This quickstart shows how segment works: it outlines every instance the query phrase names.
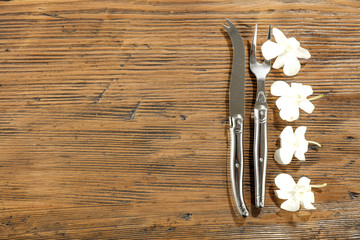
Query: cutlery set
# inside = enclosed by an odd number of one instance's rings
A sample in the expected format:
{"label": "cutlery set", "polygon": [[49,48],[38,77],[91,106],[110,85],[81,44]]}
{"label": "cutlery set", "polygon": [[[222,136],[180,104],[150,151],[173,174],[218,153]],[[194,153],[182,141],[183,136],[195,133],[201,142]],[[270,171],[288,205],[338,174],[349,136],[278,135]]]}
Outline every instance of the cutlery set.
{"label": "cutlery set", "polygon": [[[233,48],[233,56],[229,94],[229,120],[231,141],[230,164],[231,185],[234,199],[237,210],[242,216],[247,217],[249,213],[244,200],[243,193],[243,175],[244,165],[243,142],[243,134],[245,115],[245,49],[242,37],[232,22],[226,18],[228,25],[223,25],[231,40]],[[255,206],[259,208],[264,207],[265,195],[267,156],[267,106],[265,90],[265,79],[271,68],[270,60],[265,60],[261,64],[257,62],[256,57],[257,24],[256,26],[250,52],[250,69],[257,79],[257,91],[254,109],[254,140],[253,147],[255,195]],[[271,28],[269,25],[268,40],[271,38]]]}

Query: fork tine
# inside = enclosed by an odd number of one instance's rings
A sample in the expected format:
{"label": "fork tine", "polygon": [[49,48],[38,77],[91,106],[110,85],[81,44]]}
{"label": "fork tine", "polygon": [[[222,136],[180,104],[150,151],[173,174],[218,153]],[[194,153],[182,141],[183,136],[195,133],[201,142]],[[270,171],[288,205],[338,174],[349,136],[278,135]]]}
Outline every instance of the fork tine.
{"label": "fork tine", "polygon": [[232,29],[236,29],[235,25],[227,18],[226,19],[227,24],[228,22],[229,28],[229,29],[234,28]]}
{"label": "fork tine", "polygon": [[228,26],[232,26],[233,25],[231,21],[229,20],[231,19],[226,18],[226,22],[230,25]]}
{"label": "fork tine", "polygon": [[250,60],[251,63],[255,63],[257,62],[256,59],[256,50],[257,34],[257,25],[256,23],[255,30],[252,43],[251,47]]}
{"label": "fork tine", "polygon": [[[269,25],[268,36],[268,38],[266,39],[271,40],[271,25]],[[268,60],[264,59],[264,62],[269,68],[271,64],[271,60]]]}

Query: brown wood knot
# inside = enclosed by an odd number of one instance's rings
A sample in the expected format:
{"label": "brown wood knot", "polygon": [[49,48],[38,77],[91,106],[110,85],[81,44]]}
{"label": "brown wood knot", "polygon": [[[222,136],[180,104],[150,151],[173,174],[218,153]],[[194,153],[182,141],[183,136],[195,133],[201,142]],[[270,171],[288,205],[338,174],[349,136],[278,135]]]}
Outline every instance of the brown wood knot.
{"label": "brown wood knot", "polygon": [[190,220],[192,217],[192,213],[186,213],[182,215],[182,219],[186,221]]}
{"label": "brown wood knot", "polygon": [[356,192],[349,191],[349,193],[348,193],[350,197],[351,200],[358,198],[360,195],[360,193],[356,193]]}
{"label": "brown wood knot", "polygon": [[347,136],[346,141],[354,141],[355,139],[355,137],[349,136]]}
{"label": "brown wood knot", "polygon": [[175,227],[169,227],[167,230],[167,232],[171,232],[175,230],[177,228]]}

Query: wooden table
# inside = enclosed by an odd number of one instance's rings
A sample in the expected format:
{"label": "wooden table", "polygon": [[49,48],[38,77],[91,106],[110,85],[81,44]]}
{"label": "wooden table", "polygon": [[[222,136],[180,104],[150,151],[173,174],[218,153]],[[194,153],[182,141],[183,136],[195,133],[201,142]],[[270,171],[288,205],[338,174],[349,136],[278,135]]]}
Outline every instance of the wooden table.
{"label": "wooden table", "polygon": [[[0,239],[285,239],[359,239],[360,193],[360,93],[360,42],[360,3],[350,0],[296,1],[292,0],[244,1],[137,0],[133,1],[15,0],[0,2],[0,132],[1,136],[0,153]],[[272,69],[266,81],[269,105],[269,156],[265,208],[259,210],[254,207],[252,157],[252,115],[256,84],[247,67],[246,80],[245,159],[245,199],[252,214],[247,219],[239,217],[234,210],[229,178],[228,94],[232,57],[231,42],[223,28],[226,18],[231,19],[242,34],[248,53],[255,23],[259,24],[259,45],[264,41],[268,24],[280,29],[289,37],[294,35],[313,56],[308,60],[303,60],[301,72],[294,77],[286,77],[281,70]],[[275,104],[276,97],[270,95],[270,85],[277,80],[313,85],[314,95],[324,94],[324,98],[314,101],[316,107],[311,116],[302,111],[299,120],[289,123],[280,119]],[[315,210],[285,211],[280,209],[281,200],[274,195],[274,178],[282,172],[291,174],[296,180],[305,175],[315,184],[328,183],[327,187],[315,192]],[[304,163],[294,159],[290,164],[282,167],[273,160],[274,153],[279,147],[279,134],[286,125],[308,127],[306,139],[322,143],[322,148],[310,147]]]}

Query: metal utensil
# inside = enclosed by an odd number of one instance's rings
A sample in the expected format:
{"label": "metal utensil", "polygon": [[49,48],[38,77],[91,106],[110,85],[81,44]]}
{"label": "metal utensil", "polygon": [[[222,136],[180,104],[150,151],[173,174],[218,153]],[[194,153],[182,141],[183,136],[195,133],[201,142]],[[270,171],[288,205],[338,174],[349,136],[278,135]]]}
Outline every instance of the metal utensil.
{"label": "metal utensil", "polygon": [[[265,60],[261,64],[257,62],[256,57],[256,50],[257,28],[256,24],[255,32],[253,38],[250,55],[250,69],[252,73],[256,76],[257,82],[257,90],[255,106],[254,111],[254,147],[253,151],[254,157],[254,166],[255,188],[255,206],[259,208],[264,207],[265,197],[266,169],[267,167],[267,112],[268,110],[265,92],[265,79],[271,68],[270,60]],[[268,40],[272,39],[271,38],[271,26],[269,26],[268,36]]]}
{"label": "metal utensil", "polygon": [[243,153],[243,133],[244,121],[245,99],[245,49],[242,38],[235,26],[228,18],[226,20],[229,26],[223,25],[229,35],[232,42],[233,50],[233,56],[229,96],[229,118],[231,141],[230,170],[232,190],[237,210],[241,215],[245,217],[249,215],[249,212],[245,204],[243,194],[243,170],[244,166]]}

